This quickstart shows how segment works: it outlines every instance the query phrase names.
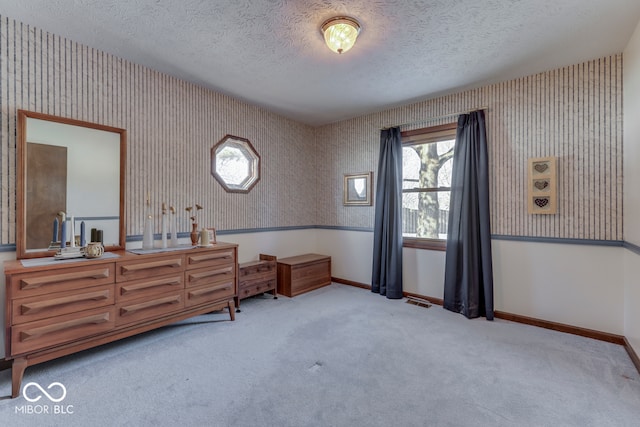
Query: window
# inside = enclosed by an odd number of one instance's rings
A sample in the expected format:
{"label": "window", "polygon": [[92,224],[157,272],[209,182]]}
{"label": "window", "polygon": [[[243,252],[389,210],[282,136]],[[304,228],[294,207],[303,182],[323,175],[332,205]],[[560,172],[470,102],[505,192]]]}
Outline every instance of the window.
{"label": "window", "polygon": [[228,192],[248,192],[257,183],[260,178],[259,156],[248,139],[227,135],[213,147],[211,151],[211,173]]}
{"label": "window", "polygon": [[448,223],[452,165],[457,125],[454,123],[445,125],[404,132],[402,133],[403,145],[403,193],[402,198],[403,238],[404,246],[431,249],[437,249],[444,250]]}

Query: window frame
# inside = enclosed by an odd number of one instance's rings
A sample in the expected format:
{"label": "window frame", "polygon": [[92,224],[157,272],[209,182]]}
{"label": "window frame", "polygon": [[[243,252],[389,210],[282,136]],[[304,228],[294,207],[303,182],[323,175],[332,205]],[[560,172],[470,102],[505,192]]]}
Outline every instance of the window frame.
{"label": "window frame", "polygon": [[[227,134],[211,148],[211,174],[228,193],[249,193],[260,180],[260,166],[261,160],[260,156],[254,147],[248,139],[228,134]],[[223,176],[218,172],[217,163],[218,154],[227,148],[234,148],[240,151],[243,156],[247,160],[249,167],[246,177],[238,184],[227,182]]]}
{"label": "window frame", "polygon": [[[402,146],[419,145],[429,143],[434,143],[445,140],[451,139],[451,136],[456,137],[457,126],[457,122],[453,122],[447,124],[406,131],[401,131]],[[446,239],[440,239],[413,237],[403,237],[403,247],[410,248],[430,250],[446,251]],[[404,189],[401,193],[405,194]],[[443,191],[441,189],[434,191]],[[426,190],[430,192],[435,190]],[[414,191],[406,191],[408,193]]]}

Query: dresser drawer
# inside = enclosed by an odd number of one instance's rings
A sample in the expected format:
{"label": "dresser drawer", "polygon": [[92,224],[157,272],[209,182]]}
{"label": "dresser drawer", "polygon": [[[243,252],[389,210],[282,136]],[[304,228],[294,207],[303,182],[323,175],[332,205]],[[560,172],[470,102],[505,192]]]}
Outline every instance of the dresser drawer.
{"label": "dresser drawer", "polygon": [[225,264],[223,265],[217,266],[194,270],[187,270],[185,273],[185,285],[187,288],[197,286],[214,283],[220,281],[233,281],[235,277],[235,264]]}
{"label": "dresser drawer", "polygon": [[139,321],[155,318],[184,308],[183,290],[180,291],[167,293],[153,298],[146,298],[124,303],[120,303],[116,305],[117,311],[116,326]]}
{"label": "dresser drawer", "polygon": [[231,248],[214,251],[208,250],[187,254],[186,261],[186,269],[197,269],[205,267],[235,266],[235,250]]}
{"label": "dresser drawer", "polygon": [[246,286],[250,286],[256,283],[263,282],[276,279],[277,275],[275,268],[272,270],[268,270],[254,273],[250,274],[242,274],[242,269],[240,270],[241,272],[238,277],[239,289]]}
{"label": "dresser drawer", "polygon": [[116,263],[116,281],[121,282],[131,280],[135,280],[166,275],[171,274],[175,274],[183,271],[185,262],[183,254],[149,258],[142,256],[141,260],[125,261]]}
{"label": "dresser drawer", "polygon": [[258,276],[266,276],[273,275],[275,278],[277,267],[277,261],[261,261],[256,261],[244,263],[239,265],[239,270],[238,277],[241,282],[245,277]]}
{"label": "dresser drawer", "polygon": [[80,290],[74,290],[47,295],[42,295],[12,300],[11,323],[15,325],[37,320],[90,309],[114,304],[114,284],[102,285]]}
{"label": "dresser drawer", "polygon": [[185,291],[185,303],[187,307],[194,306],[200,304],[219,300],[232,299],[235,295],[235,279],[230,279],[198,287],[188,288]]}
{"label": "dresser drawer", "polygon": [[109,306],[40,320],[11,327],[11,356],[66,343],[96,334],[111,331],[114,327],[114,306]]}
{"label": "dresser drawer", "polygon": [[115,269],[113,264],[101,264],[79,267],[72,267],[62,270],[57,270],[43,271],[31,273],[21,273],[10,276],[11,298],[22,298],[31,296],[49,294],[55,292],[62,292],[75,289],[82,289],[98,285],[114,283],[115,279],[114,275]]}
{"label": "dresser drawer", "polygon": [[267,280],[262,280],[254,282],[253,281],[245,282],[241,285],[239,285],[238,298],[242,299],[259,294],[276,289],[277,281],[275,277],[273,279]]}
{"label": "dresser drawer", "polygon": [[277,265],[276,261],[261,261],[263,260],[244,263],[239,265],[238,282],[238,297],[241,299],[249,297],[266,291],[275,289],[277,285]]}
{"label": "dresser drawer", "polygon": [[141,298],[147,298],[173,291],[178,291],[184,289],[184,275],[181,273],[163,277],[133,281],[128,281],[117,283],[116,288],[116,301],[119,302],[129,301]]}

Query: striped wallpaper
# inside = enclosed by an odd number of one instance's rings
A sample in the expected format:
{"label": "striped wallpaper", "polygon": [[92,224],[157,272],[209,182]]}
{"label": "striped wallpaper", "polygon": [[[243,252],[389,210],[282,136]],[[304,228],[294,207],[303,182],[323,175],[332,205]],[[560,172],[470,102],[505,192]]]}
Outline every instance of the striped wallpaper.
{"label": "striped wallpaper", "polygon": [[[316,200],[313,194],[317,179],[312,172],[316,164],[314,129],[218,93],[152,70],[4,17],[0,17],[0,140],[2,181],[0,215],[0,245],[15,244],[15,172],[16,110],[23,109],[88,121],[126,129],[128,133],[128,155],[126,195],[126,232],[129,236],[142,234],[144,200],[149,192],[157,215],[163,201],[178,208],[181,216],[180,231],[185,232],[190,229],[185,207],[198,203],[205,207],[198,220],[202,226],[213,226],[222,230],[256,228],[305,226],[316,224]],[[262,158],[261,179],[249,194],[227,194],[210,174],[210,148],[228,133],[249,139]]]}
{"label": "striped wallpaper", "polygon": [[[126,199],[127,236],[142,234],[143,202],[149,192],[157,214],[162,200],[181,209],[197,202],[205,206],[200,224],[224,230],[314,226],[368,228],[373,227],[373,207],[343,207],[342,202],[343,174],[377,170],[380,127],[408,123],[403,130],[456,121],[456,117],[444,115],[485,106],[490,147],[492,234],[499,235],[622,241],[622,55],[615,55],[527,77],[428,100],[316,128],[303,125],[235,99],[121,59],[5,17],[0,17],[0,150],[1,165],[0,245],[15,244],[15,171],[16,109],[26,109],[128,129],[128,157]],[[261,179],[249,194],[226,193],[210,174],[209,149],[227,133],[250,139],[262,158]],[[526,161],[528,157],[558,156],[559,211],[558,215],[528,215],[526,207]],[[189,229],[186,213],[181,220],[181,232]]]}
{"label": "striped wallpaper", "polygon": [[[615,55],[572,66],[421,102],[324,126],[316,129],[321,159],[318,165],[318,176],[323,179],[319,188],[319,198],[327,208],[319,212],[320,225],[332,226],[373,227],[373,209],[369,207],[342,207],[342,175],[347,173],[377,170],[380,127],[409,123],[400,127],[405,130],[455,122],[457,116],[442,117],[452,113],[485,107],[491,170],[490,185],[492,234],[496,235],[620,241],[623,237],[622,204],[622,55]],[[531,215],[527,213],[527,158],[556,156],[558,160],[558,181],[559,213],[555,215]]]}

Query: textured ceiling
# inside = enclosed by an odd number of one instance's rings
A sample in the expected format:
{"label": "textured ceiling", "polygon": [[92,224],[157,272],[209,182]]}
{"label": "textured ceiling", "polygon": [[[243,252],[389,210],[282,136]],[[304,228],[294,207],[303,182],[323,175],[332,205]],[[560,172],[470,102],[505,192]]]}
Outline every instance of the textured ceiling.
{"label": "textured ceiling", "polygon": [[[640,0],[246,0],[0,0],[0,15],[22,22],[263,107],[303,123],[318,125],[353,117],[402,104],[523,76],[622,52],[640,19]],[[363,27],[355,47],[343,55],[334,54],[324,44],[319,27],[324,20],[337,14],[353,16],[359,20]]]}

